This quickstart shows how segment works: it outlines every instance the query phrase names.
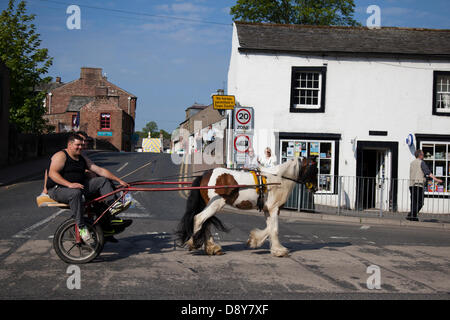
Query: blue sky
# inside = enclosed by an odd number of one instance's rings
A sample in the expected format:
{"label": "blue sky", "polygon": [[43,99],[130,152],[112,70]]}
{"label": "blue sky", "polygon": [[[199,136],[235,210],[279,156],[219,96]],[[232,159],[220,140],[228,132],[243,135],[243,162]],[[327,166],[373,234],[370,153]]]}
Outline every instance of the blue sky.
{"label": "blue sky", "polygon": [[[171,132],[184,120],[184,110],[195,102],[206,104],[211,103],[211,94],[220,88],[226,88],[227,75],[231,49],[232,23],[229,9],[237,0],[130,0],[126,1],[112,0],[27,0],[28,13],[36,13],[35,23],[42,40],[42,47],[47,47],[54,61],[49,73],[51,77],[61,76],[64,83],[79,78],[80,67],[101,67],[110,81],[138,97],[136,124],[136,130],[140,130],[148,121],[155,121],[161,129]],[[355,19],[364,24],[369,16],[365,11],[369,5],[378,5],[381,10],[381,26],[388,26],[450,29],[450,0],[382,0],[356,0]],[[69,30],[66,26],[66,9],[71,3],[81,7],[81,30]],[[0,0],[0,11],[7,6],[8,0]],[[142,15],[131,14],[126,12],[142,13]]]}

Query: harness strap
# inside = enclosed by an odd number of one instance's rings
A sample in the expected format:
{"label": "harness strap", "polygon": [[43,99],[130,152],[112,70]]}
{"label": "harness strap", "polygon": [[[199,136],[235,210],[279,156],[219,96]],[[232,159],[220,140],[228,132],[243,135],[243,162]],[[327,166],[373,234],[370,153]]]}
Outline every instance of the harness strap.
{"label": "harness strap", "polygon": [[264,195],[267,191],[267,181],[266,177],[262,175],[259,171],[255,171],[253,170],[251,171],[250,171],[253,176],[255,183],[258,187],[256,187],[256,191],[258,195],[257,205],[260,212],[262,211],[264,204]]}
{"label": "harness strap", "polygon": [[256,187],[256,191],[259,195],[262,191],[262,193],[266,193],[267,192],[267,188],[266,183],[267,185],[267,180],[266,176],[261,175],[259,171],[255,171],[254,170],[250,171],[253,176],[255,183],[255,185],[258,185],[258,187]]}

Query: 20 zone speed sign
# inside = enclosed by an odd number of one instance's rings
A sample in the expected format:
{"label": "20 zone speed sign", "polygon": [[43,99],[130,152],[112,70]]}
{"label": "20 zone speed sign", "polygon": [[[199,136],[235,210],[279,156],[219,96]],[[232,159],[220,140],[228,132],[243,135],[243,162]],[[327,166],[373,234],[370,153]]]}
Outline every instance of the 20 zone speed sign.
{"label": "20 zone speed sign", "polygon": [[247,131],[252,129],[252,126],[253,110],[249,108],[235,108],[235,129],[239,131]]}

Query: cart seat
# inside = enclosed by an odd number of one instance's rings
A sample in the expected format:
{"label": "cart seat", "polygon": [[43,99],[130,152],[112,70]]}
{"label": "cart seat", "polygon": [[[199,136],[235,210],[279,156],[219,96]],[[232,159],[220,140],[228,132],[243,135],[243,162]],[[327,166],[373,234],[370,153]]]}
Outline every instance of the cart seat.
{"label": "cart seat", "polygon": [[41,193],[40,195],[36,197],[36,200],[38,207],[52,207],[69,208],[69,205],[64,203],[60,203],[56,201],[49,197],[49,195],[44,193]]}

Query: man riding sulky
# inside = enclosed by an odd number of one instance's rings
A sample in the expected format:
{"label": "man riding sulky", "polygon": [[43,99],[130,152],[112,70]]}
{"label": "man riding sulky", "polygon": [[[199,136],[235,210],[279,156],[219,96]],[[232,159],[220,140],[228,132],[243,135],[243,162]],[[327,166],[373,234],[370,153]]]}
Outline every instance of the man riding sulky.
{"label": "man riding sulky", "polygon": [[[59,202],[68,203],[77,223],[81,237],[85,243],[92,246],[95,242],[92,238],[84,222],[84,204],[87,198],[98,193],[105,195],[114,191],[112,184],[108,179],[118,182],[121,186],[128,187],[129,185],[106,169],[96,165],[90,160],[81,154],[83,148],[84,138],[76,134],[71,134],[68,139],[66,148],[52,155],[46,187],[51,198]],[[121,201],[117,201],[110,209],[111,214],[116,214],[124,209],[124,205]],[[109,207],[115,200],[114,194],[104,199]],[[98,177],[86,179],[86,169],[98,175]]]}

